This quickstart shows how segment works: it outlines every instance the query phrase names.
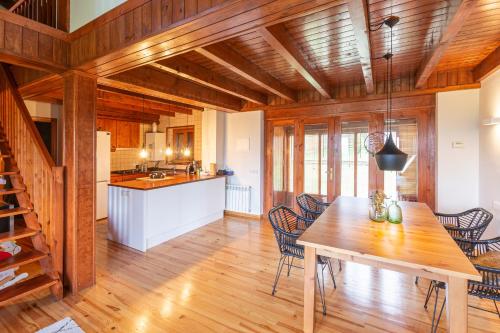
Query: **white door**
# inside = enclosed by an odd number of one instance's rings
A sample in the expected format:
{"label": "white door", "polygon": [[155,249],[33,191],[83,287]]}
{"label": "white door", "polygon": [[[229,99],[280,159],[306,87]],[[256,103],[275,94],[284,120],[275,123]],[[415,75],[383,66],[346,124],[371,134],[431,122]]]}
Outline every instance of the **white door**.
{"label": "white door", "polygon": [[97,220],[105,218],[108,216],[108,186],[109,182],[107,181],[103,181],[105,182],[97,182],[96,185],[96,218]]}

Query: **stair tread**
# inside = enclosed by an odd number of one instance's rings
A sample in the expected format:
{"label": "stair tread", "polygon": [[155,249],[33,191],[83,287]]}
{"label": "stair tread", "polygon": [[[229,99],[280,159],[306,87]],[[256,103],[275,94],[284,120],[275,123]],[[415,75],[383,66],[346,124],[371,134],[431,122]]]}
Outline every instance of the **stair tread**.
{"label": "stair tread", "polygon": [[25,191],[25,189],[23,188],[9,188],[5,189],[0,189],[0,195],[4,195],[20,193]]}
{"label": "stair tread", "polygon": [[58,282],[58,280],[50,277],[49,275],[43,274],[27,280],[18,283],[1,291],[0,292],[0,306],[4,306],[7,302],[23,297],[40,290],[46,288],[50,287]]}
{"label": "stair tread", "polygon": [[0,262],[0,271],[3,271],[12,268],[27,264],[44,258],[48,255],[44,253],[37,250],[29,250],[27,251],[22,251],[16,255],[9,258]]}
{"label": "stair tread", "polygon": [[17,207],[15,208],[13,208],[0,210],[0,218],[12,216],[19,215],[31,212],[31,210],[27,208]]}
{"label": "stair tread", "polygon": [[18,171],[0,171],[0,175],[16,175],[20,172]]}
{"label": "stair tread", "polygon": [[20,228],[16,228],[12,231],[0,233],[0,242],[10,241],[22,238],[26,238],[34,235],[38,233],[38,231],[33,229],[22,227],[18,227]]}

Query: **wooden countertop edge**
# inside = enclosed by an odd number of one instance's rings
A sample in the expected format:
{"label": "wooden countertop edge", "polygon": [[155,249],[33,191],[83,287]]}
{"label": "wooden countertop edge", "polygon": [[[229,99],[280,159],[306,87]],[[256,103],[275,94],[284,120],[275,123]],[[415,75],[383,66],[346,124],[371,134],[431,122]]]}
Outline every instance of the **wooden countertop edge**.
{"label": "wooden countertop edge", "polygon": [[344,255],[376,261],[399,266],[417,270],[426,270],[426,271],[447,276],[451,276],[480,282],[482,281],[482,277],[472,264],[470,264],[476,274],[451,270],[432,266],[428,266],[416,263],[412,263],[405,261],[372,255],[357,252],[344,249],[327,246],[298,239],[297,244],[318,249],[322,249],[331,252],[335,252]]}
{"label": "wooden countertop edge", "polygon": [[[176,181],[175,179],[169,180],[163,180],[166,181],[171,181],[175,183],[173,183],[152,187],[142,187],[138,186],[130,185],[131,182],[136,182],[139,180],[132,180],[108,184],[108,186],[120,187],[125,188],[144,191],[153,190],[162,188],[176,186],[196,182],[211,180],[219,178],[224,178],[226,175],[217,175],[215,176],[200,176],[204,178],[192,179],[186,179],[180,180],[180,179]],[[141,181],[147,184],[148,184],[148,181]]]}

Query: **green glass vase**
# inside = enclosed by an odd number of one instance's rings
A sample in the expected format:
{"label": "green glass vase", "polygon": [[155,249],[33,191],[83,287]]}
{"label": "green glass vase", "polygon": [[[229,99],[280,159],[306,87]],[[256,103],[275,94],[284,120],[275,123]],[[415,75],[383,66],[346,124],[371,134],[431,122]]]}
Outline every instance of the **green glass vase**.
{"label": "green glass vase", "polygon": [[402,223],[403,218],[402,215],[402,210],[400,206],[398,204],[396,200],[393,200],[392,202],[387,209],[387,221],[391,223],[398,224]]}

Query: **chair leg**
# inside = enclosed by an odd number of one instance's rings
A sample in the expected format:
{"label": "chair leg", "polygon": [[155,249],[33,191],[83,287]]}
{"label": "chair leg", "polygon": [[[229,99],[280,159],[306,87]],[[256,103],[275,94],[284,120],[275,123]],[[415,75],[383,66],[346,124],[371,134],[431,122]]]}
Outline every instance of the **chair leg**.
{"label": "chair leg", "polygon": [[493,299],[495,307],[497,312],[497,314],[499,317],[500,319],[500,313],[495,299],[494,301]]}
{"label": "chair leg", "polygon": [[284,256],[281,256],[278,264],[277,271],[275,279],[273,286],[272,294],[274,297],[276,290],[276,289],[281,273],[283,266],[285,262],[285,258],[288,258]]}
{"label": "chair leg", "polygon": [[432,293],[432,292],[434,288],[434,284],[432,280],[429,285],[424,306],[425,309],[427,309],[428,302]]}
{"label": "chair leg", "polygon": [[[326,315],[326,302],[325,298],[324,281],[324,275],[323,273],[324,267],[322,267],[321,270],[318,270],[317,275],[317,280],[320,294],[321,304],[322,302],[323,315]],[[320,283],[319,275],[321,271],[321,281]]]}
{"label": "chair leg", "polygon": [[415,284],[418,285],[419,278],[418,275],[415,279]]}
{"label": "chair leg", "polygon": [[[434,326],[434,332],[432,333],[436,333],[437,331],[438,325],[444,309],[444,307],[446,303],[446,297],[445,297],[442,304],[439,315],[438,316],[437,320]],[[437,302],[437,296],[436,298],[436,304]]]}
{"label": "chair leg", "polygon": [[293,264],[294,257],[292,257],[290,261],[290,259],[288,259],[288,268],[287,277],[291,276],[290,275],[291,268]]}
{"label": "chair leg", "polygon": [[336,283],[333,271],[332,265],[330,259],[328,259],[327,262],[328,268],[333,282],[334,288],[335,290],[336,288]]}
{"label": "chair leg", "polygon": [[339,272],[343,271],[342,270],[342,262],[339,258],[338,260],[339,266]]}

